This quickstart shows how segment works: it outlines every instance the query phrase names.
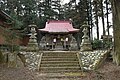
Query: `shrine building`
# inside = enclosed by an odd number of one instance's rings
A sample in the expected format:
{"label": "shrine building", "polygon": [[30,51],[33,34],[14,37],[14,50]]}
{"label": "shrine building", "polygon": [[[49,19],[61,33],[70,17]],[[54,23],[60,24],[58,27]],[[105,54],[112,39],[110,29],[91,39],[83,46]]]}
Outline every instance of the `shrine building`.
{"label": "shrine building", "polygon": [[69,50],[71,46],[72,42],[74,42],[73,39],[73,37],[75,41],[75,38],[71,35],[80,31],[78,30],[80,29],[77,29],[73,28],[72,23],[71,21],[57,20],[49,20],[51,21],[47,21],[44,29],[39,29],[39,31],[45,34],[44,38],[43,36],[40,42],[40,46],[45,49],[52,50]]}
{"label": "shrine building", "polygon": [[13,22],[12,18],[10,16],[0,9],[0,48],[1,46],[6,44],[6,43],[5,39],[6,41],[5,36],[8,37],[9,37],[8,33],[9,34],[6,30],[12,26]]}

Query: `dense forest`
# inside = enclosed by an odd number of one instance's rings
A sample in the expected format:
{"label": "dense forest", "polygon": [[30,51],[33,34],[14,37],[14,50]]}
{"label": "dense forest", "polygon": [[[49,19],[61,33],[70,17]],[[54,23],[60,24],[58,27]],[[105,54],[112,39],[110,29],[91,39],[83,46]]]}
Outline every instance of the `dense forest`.
{"label": "dense forest", "polygon": [[[99,33],[99,28],[102,27],[103,31],[102,33],[103,35],[108,34],[109,36],[109,28],[111,27],[109,19],[109,15],[111,12],[111,4],[109,0],[70,0],[69,3],[62,4],[64,3],[60,0],[23,0],[0,0],[0,9],[4,10],[7,13],[15,20],[16,24],[14,27],[16,28],[20,28],[22,29],[27,28],[28,25],[33,23],[37,24],[38,28],[43,28],[45,26],[45,22],[48,20],[72,20],[75,28],[76,28],[80,29],[84,22],[87,21],[90,26],[90,30],[89,31],[91,35],[90,35],[92,40],[93,39],[92,36],[93,27],[97,28],[96,29],[97,35],[97,39],[99,39],[100,38]],[[100,17],[102,20],[102,25],[99,25],[99,21]],[[106,22],[105,20],[106,17]]]}

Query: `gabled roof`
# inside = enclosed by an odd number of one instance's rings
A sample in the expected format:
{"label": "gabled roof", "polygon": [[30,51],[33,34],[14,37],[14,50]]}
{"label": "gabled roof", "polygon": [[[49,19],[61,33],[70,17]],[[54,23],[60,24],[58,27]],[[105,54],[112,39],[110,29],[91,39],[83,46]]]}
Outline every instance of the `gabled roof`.
{"label": "gabled roof", "polygon": [[51,20],[47,22],[46,21],[46,25],[44,29],[38,29],[43,32],[54,33],[70,33],[77,32],[80,30],[78,29],[73,28],[71,21],[67,21],[55,20]]}

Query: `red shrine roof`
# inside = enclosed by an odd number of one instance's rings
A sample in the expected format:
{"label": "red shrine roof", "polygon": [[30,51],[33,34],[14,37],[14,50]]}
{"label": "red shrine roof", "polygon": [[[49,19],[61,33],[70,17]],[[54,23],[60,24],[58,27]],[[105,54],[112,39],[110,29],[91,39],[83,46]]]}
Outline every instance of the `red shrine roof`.
{"label": "red shrine roof", "polygon": [[43,32],[54,33],[70,33],[77,32],[80,30],[78,29],[73,28],[71,21],[67,21],[55,20],[51,20],[47,22],[46,21],[46,25],[44,29],[38,29]]}

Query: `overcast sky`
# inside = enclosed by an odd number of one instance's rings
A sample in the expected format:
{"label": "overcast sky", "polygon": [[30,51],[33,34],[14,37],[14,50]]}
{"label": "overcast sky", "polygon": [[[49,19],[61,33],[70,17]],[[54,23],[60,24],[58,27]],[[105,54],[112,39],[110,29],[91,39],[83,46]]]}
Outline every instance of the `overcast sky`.
{"label": "overcast sky", "polygon": [[64,4],[69,2],[71,0],[62,0],[63,5]]}

